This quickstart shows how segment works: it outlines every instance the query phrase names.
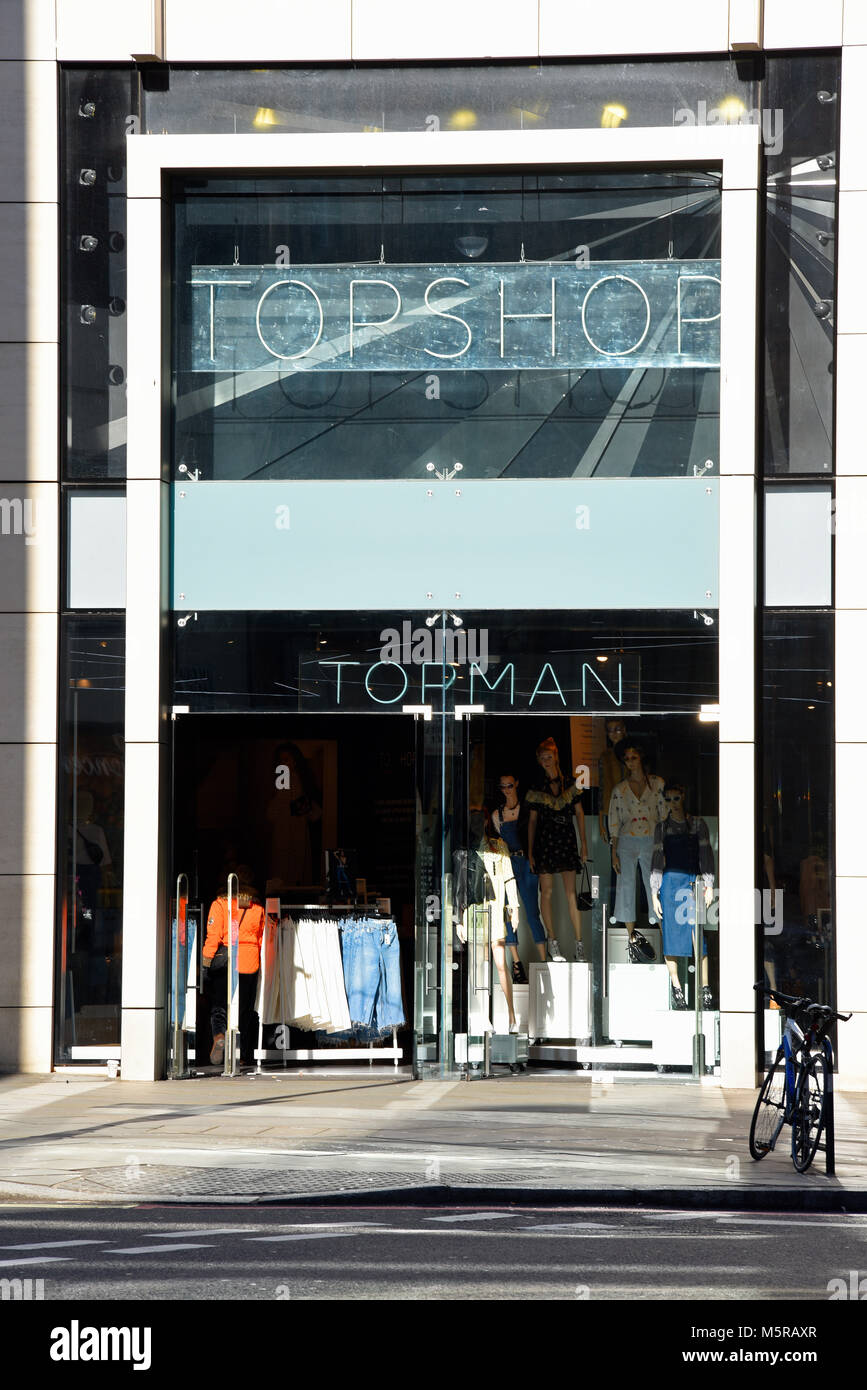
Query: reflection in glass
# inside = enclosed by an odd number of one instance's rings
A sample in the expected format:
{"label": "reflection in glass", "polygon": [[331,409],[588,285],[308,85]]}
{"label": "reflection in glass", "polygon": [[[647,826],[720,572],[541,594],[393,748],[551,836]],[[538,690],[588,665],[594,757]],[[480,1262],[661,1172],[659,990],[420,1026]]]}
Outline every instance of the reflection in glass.
{"label": "reflection in glass", "polygon": [[[205,479],[416,479],[461,462],[465,479],[691,476],[714,471],[718,460],[720,191],[718,175],[700,171],[642,173],[233,180],[215,179],[177,185],[175,207],[174,457],[176,470]],[[375,281],[367,299],[357,301],[359,277]],[[423,293],[434,282],[434,314]],[[560,285],[555,304],[550,278]]]}
{"label": "reflection in glass", "polygon": [[[833,674],[832,615],[821,613],[782,614],[766,613],[764,631],[763,758],[761,848],[759,883],[762,921],[760,927],[765,979],[772,987],[834,1006],[833,987]],[[765,1012],[765,1051],[775,1051],[779,1040],[779,1012],[769,1009]]]}
{"label": "reflection in glass", "polygon": [[59,794],[61,837],[59,848],[59,928],[56,1057],[61,1061],[100,1056],[100,1048],[120,1046],[121,1003],[124,771],[124,646],[122,618],[68,619],[64,622]]}

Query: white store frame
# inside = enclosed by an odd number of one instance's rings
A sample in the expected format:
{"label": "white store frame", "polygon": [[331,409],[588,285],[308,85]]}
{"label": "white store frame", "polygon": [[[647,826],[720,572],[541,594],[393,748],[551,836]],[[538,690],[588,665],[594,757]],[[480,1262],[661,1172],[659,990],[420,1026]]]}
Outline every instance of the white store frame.
{"label": "white store frame", "polygon": [[128,478],[126,748],[122,1021],[122,1075],[129,1080],[162,1076],[166,1018],[166,925],[170,893],[163,836],[170,712],[164,700],[163,659],[171,607],[168,584],[170,519],[165,356],[169,340],[165,176],[181,172],[251,174],[372,170],[556,169],[718,167],[722,172],[722,258],[719,490],[720,494],[719,698],[721,959],[720,966],[721,1084],[731,1087],[755,1086],[754,899],[756,528],[756,386],[759,130],[749,126],[585,130],[293,135],[137,135],[128,137]]}

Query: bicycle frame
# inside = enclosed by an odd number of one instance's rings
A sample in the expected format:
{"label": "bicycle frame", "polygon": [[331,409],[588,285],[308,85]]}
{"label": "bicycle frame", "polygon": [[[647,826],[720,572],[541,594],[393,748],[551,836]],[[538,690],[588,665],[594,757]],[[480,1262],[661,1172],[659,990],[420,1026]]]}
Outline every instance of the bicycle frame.
{"label": "bicycle frame", "polygon": [[782,1040],[785,1058],[785,1092],[786,1108],[783,1123],[791,1123],[793,1108],[797,1092],[797,1083],[801,1068],[798,1055],[805,1041],[805,1034],[793,1018],[787,1017]]}

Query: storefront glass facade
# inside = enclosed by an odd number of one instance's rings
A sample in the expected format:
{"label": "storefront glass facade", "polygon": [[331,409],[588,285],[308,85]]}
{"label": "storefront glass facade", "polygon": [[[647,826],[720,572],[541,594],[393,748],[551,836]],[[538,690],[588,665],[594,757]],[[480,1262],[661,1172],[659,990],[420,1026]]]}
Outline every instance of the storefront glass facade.
{"label": "storefront glass facade", "polygon": [[[325,851],[353,839],[357,874],[391,902],[401,933],[406,1011],[419,1072],[489,1065],[482,1014],[503,1030],[505,997],[491,938],[491,900],[464,898],[460,880],[510,776],[526,791],[539,774],[535,748],[553,738],[562,768],[581,778],[593,905],[581,916],[583,975],[584,1023],[538,1027],[539,1061],[600,1060],[694,1072],[718,1064],[719,902],[707,906],[708,997],[686,953],[677,952],[689,1027],[682,1026],[644,887],[633,910],[656,960],[629,966],[624,927],[617,928],[605,815],[614,772],[605,721],[619,717],[654,775],[679,785],[718,857],[719,774],[716,742],[718,567],[720,173],[699,168],[659,173],[359,174],[296,178],[185,178],[171,186],[171,466],[173,529],[171,702],[190,711],[176,719],[172,884],[183,871],[203,902],[237,854],[288,900],[327,887]],[[68,316],[66,477],[71,483],[124,477],[124,170],[119,128],[148,132],[524,129],[534,126],[713,124],[720,109],[760,125],[767,166],[764,454],[766,473],[828,474],[831,452],[834,239],[837,60],[833,57],[576,66],[400,69],[65,71],[68,116],[65,307]],[[231,809],[273,802],[273,754],[290,743],[308,770],[303,813],[248,819],[238,843]],[[795,735],[775,703],[765,748],[763,802],[776,807],[775,846],[755,879],[760,896],[780,847],[779,757]],[[564,949],[575,936],[563,882],[555,875],[552,924]],[[816,912],[818,977],[831,988],[831,923]],[[525,966],[539,953],[522,896],[516,947]],[[829,832],[830,790],[814,767],[807,796]],[[413,634],[467,634],[465,650],[428,652]],[[375,834],[355,805],[357,779],[372,784]],[[811,809],[804,853],[833,864],[832,835],[820,850]],[[86,252],[77,225],[98,211],[106,225]],[[780,954],[757,917],[757,968]],[[57,1057],[69,1057],[71,1006],[62,1005]],[[58,920],[68,946],[71,868]],[[102,357],[81,351],[81,334],[97,331]],[[769,616],[763,651],[771,656],[779,622]],[[809,669],[823,634],[808,623]],[[108,176],[88,184],[78,173],[91,163]],[[286,872],[287,845],[302,865]]]}

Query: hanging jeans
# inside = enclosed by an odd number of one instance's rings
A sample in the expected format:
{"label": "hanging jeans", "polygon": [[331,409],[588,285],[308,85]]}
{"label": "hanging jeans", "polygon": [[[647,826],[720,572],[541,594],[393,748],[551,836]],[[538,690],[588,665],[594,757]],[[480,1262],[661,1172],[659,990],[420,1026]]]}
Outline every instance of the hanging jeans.
{"label": "hanging jeans", "polygon": [[385,1032],[404,1023],[402,996],[399,942],[395,923],[364,919],[343,925],[343,956],[344,978],[351,1021],[353,1025]]}

